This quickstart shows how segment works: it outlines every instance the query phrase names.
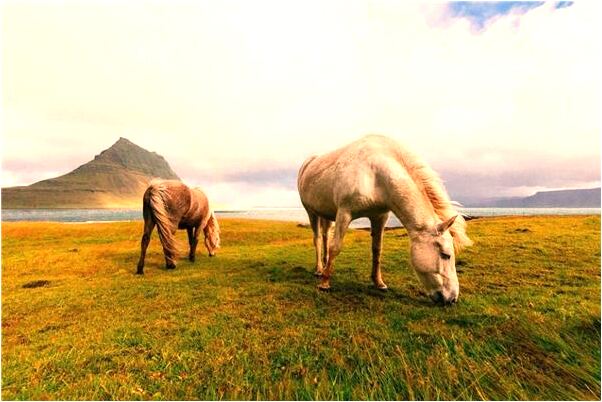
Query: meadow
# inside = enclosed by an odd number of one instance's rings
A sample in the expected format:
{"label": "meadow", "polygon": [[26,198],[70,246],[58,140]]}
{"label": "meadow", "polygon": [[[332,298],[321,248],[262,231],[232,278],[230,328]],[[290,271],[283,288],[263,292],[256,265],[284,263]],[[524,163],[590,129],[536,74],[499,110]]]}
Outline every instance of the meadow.
{"label": "meadow", "polygon": [[[292,223],[222,218],[222,250],[212,259],[200,248],[195,264],[181,258],[176,270],[166,270],[156,231],[149,247],[144,277],[135,275],[143,222],[79,224],[18,222],[2,224],[2,399],[65,399],[70,400],[137,399],[372,399],[532,399],[545,400],[600,399],[600,216],[540,216],[485,218],[469,221],[468,233],[476,244],[459,255],[457,262],[461,298],[455,306],[437,307],[428,299],[409,264],[409,240],[403,228],[385,232],[382,273],[390,289],[384,293],[373,288],[370,279],[370,233],[351,229],[337,263],[330,293],[316,291],[311,230]],[[177,234],[185,245],[185,232]]]}

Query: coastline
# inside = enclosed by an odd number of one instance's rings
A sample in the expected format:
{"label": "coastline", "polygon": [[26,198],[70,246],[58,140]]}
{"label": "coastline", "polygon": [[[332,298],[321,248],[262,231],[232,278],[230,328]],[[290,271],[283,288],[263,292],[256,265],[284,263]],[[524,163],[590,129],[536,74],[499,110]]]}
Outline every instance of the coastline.
{"label": "coastline", "polygon": [[[2,209],[1,221],[5,222],[24,221],[73,222],[83,223],[137,221],[142,219],[142,211],[138,209],[65,209]],[[484,217],[505,216],[527,216],[600,215],[600,208],[458,208],[457,210],[468,220]],[[231,218],[293,222],[307,224],[308,220],[305,210],[301,208],[274,208],[263,207],[249,209],[215,210],[218,219]],[[369,222],[367,218],[358,218],[352,222],[351,227],[369,227]],[[397,227],[401,226],[400,222],[391,214],[387,223],[387,227]]]}

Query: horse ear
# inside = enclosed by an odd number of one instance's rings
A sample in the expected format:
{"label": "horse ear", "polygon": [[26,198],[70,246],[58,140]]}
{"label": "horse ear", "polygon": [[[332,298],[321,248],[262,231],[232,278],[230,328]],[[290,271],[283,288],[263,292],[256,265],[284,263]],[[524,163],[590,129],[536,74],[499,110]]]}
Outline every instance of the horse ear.
{"label": "horse ear", "polygon": [[437,232],[440,234],[444,233],[444,232],[450,228],[450,227],[454,222],[458,215],[456,215],[437,225]]}

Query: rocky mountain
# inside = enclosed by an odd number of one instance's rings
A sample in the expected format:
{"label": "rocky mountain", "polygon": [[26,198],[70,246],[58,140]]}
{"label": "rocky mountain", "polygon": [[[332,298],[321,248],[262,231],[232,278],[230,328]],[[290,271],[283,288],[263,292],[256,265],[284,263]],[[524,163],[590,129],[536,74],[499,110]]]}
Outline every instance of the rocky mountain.
{"label": "rocky mountain", "polygon": [[141,208],[143,194],[149,182],[154,178],[175,179],[180,179],[162,156],[144,149],[124,138],[120,138],[115,144],[103,151],[92,160],[80,166],[74,170],[62,176],[41,181],[28,186],[6,188],[2,189],[2,208]]}
{"label": "rocky mountain", "polygon": [[538,192],[531,196],[526,197],[504,198],[489,200],[473,206],[486,207],[528,208],[548,207],[563,208],[600,208],[601,204],[601,188],[594,188],[592,189],[558,190],[556,191],[544,191]]}

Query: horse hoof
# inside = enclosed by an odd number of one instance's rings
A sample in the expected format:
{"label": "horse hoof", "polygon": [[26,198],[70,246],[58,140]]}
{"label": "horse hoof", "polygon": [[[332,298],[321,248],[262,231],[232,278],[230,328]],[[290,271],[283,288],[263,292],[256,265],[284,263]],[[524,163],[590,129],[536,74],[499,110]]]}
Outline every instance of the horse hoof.
{"label": "horse hoof", "polygon": [[142,271],[138,270],[137,272],[136,270],[136,275],[142,275],[145,273]]}
{"label": "horse hoof", "polygon": [[166,265],[166,269],[171,270],[175,269],[177,267],[174,265]]}
{"label": "horse hoof", "polygon": [[388,286],[386,284],[382,283],[383,284],[377,284],[376,287],[378,290],[383,291],[383,292],[388,290]]}
{"label": "horse hoof", "polygon": [[317,286],[317,289],[321,291],[326,292],[330,291],[331,289],[329,285],[323,285],[321,284]]}
{"label": "horse hoof", "polygon": [[323,271],[319,271],[317,270],[314,274],[314,276],[318,277],[322,277],[323,275]]}

